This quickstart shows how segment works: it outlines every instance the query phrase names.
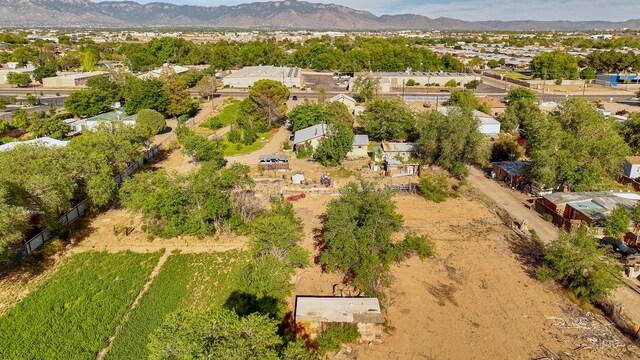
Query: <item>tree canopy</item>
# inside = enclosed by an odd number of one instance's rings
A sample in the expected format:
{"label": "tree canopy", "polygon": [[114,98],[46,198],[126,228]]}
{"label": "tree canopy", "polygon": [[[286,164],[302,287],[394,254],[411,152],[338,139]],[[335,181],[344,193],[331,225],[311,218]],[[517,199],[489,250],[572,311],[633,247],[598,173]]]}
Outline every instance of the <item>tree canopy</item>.
{"label": "tree canopy", "polygon": [[162,131],[166,126],[166,121],[163,115],[155,110],[149,109],[144,109],[139,111],[136,117],[136,123],[135,125],[138,130],[142,132],[143,136],[148,137],[155,135]]}
{"label": "tree canopy", "polygon": [[314,159],[318,160],[325,166],[333,166],[341,163],[345,158],[347,153],[351,151],[354,139],[354,135],[351,126],[345,123],[327,124],[327,136],[321,140],[313,155]]}
{"label": "tree canopy", "polygon": [[323,232],[323,247],[320,257],[321,263],[326,265],[329,271],[342,271],[355,286],[369,294],[379,293],[387,283],[389,267],[392,263],[399,261],[412,254],[416,254],[421,258],[434,256],[434,245],[425,237],[409,234],[403,241],[392,243],[391,238],[392,234],[401,229],[402,217],[397,211],[389,191],[376,191],[371,183],[362,182],[358,183],[350,183],[341,190],[340,197],[329,202]]}
{"label": "tree canopy", "polygon": [[556,50],[551,52],[543,52],[533,57],[529,66],[532,72],[533,78],[550,79],[579,79],[579,70],[576,58],[572,55],[560,50]]}
{"label": "tree canopy", "polygon": [[365,110],[360,117],[360,121],[366,133],[374,139],[379,140],[407,140],[415,127],[415,117],[413,111],[405,104],[403,100],[398,97],[391,99],[376,99],[368,103]]}
{"label": "tree canopy", "polygon": [[64,102],[64,105],[67,111],[73,115],[79,117],[89,117],[97,115],[110,109],[110,104],[108,95],[102,91],[91,88],[72,92]]}

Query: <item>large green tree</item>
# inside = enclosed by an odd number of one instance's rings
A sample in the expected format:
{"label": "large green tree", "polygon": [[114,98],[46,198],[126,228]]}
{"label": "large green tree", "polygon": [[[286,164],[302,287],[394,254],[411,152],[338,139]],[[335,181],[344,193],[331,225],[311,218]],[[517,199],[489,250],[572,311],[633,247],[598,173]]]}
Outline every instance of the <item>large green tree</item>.
{"label": "large green tree", "polygon": [[31,77],[28,75],[30,74],[22,73],[9,72],[6,76],[6,80],[7,84],[19,86],[17,87],[23,87],[28,85],[31,84]]}
{"label": "large green tree", "polygon": [[42,83],[42,78],[55,77],[57,74],[56,69],[52,67],[42,66],[40,66],[35,69],[33,73],[34,80],[39,82]]}
{"label": "large green tree", "polygon": [[560,50],[556,50],[551,52],[543,52],[533,57],[529,66],[532,72],[533,78],[550,79],[579,79],[579,70],[576,58],[572,55]]}
{"label": "large green tree", "polygon": [[130,77],[125,80],[123,92],[123,96],[125,99],[125,110],[127,114],[134,114],[143,109],[152,109],[162,113],[165,112],[169,104],[168,96],[163,87],[163,82],[158,79],[139,79],[134,77]]}
{"label": "large green tree", "polygon": [[354,139],[354,134],[350,125],[345,123],[327,124],[327,136],[321,140],[313,155],[314,159],[318,160],[325,166],[334,166],[341,163],[345,158],[347,153],[351,151]]}
{"label": "large green tree", "polygon": [[84,89],[71,93],[67,99],[65,99],[64,104],[66,110],[73,115],[77,117],[89,117],[97,115],[110,109],[110,104],[108,95],[100,90],[92,89]]}
{"label": "large green tree", "polygon": [[531,162],[531,172],[535,179],[553,188],[565,188],[574,191],[585,191],[597,189],[610,178],[621,171],[623,160],[631,151],[617,131],[617,125],[611,120],[605,119],[595,108],[591,102],[583,99],[570,99],[562,106],[560,111],[557,115],[539,118],[537,123],[529,125],[527,129],[529,144],[533,149],[530,154]]}
{"label": "large green tree", "polygon": [[415,114],[399,97],[391,99],[376,99],[367,103],[366,109],[360,117],[360,121],[366,133],[374,139],[379,140],[407,140],[414,128],[415,124]]}
{"label": "large green tree", "polygon": [[586,227],[580,227],[568,233],[564,232],[545,249],[545,258],[551,269],[551,276],[572,290],[583,299],[590,301],[599,301],[616,289],[621,283],[620,277],[622,266],[608,247],[601,247]]}
{"label": "large green tree", "polygon": [[169,68],[162,71],[161,80],[163,83],[163,89],[167,97],[168,102],[166,110],[166,114],[170,116],[175,117],[188,113],[191,109],[191,103],[192,103],[190,94],[182,78],[171,69]]}
{"label": "large green tree", "polygon": [[62,139],[70,130],[69,126],[63,121],[57,118],[53,117],[49,117],[45,115],[40,117],[31,117],[31,124],[29,128],[30,133],[37,137],[41,137],[46,136],[57,139]]}
{"label": "large green tree", "polygon": [[352,85],[351,84],[350,92],[359,98],[360,100],[368,102],[374,99],[377,95],[378,90],[380,86],[380,78],[373,75],[367,74],[365,75],[360,75],[356,77]]}
{"label": "large green tree", "polygon": [[92,77],[87,80],[87,86],[92,89],[99,91],[103,93],[107,96],[109,102],[115,102],[121,99],[122,92],[122,88],[121,84],[117,82],[112,80],[110,75],[105,74],[101,75]]}
{"label": "large green tree", "polygon": [[621,125],[621,134],[624,138],[625,141],[630,148],[633,154],[640,155],[640,113],[632,113],[625,122]]}
{"label": "large green tree", "polygon": [[434,245],[424,237],[408,234],[404,241],[392,242],[392,234],[401,229],[402,216],[397,213],[395,205],[391,198],[392,194],[386,191],[377,191],[372,184],[363,182],[359,183],[350,183],[341,190],[340,197],[331,201],[328,205],[323,235],[323,249],[320,256],[321,263],[325,264],[329,271],[341,270],[354,285],[368,294],[379,293],[388,282],[388,272],[391,264],[400,260],[411,254],[416,254],[421,258],[434,256]]}
{"label": "large green tree", "polygon": [[428,111],[420,114],[417,127],[419,135],[416,146],[416,154],[427,162],[442,166],[458,176],[463,176],[467,174],[466,164],[487,162],[490,152],[488,140],[479,130],[479,122],[470,109],[462,108],[451,108],[446,116],[436,111]]}
{"label": "large green tree", "polygon": [[280,124],[284,123],[287,106],[286,102],[290,96],[290,92],[284,85],[277,81],[271,80],[260,80],[255,82],[249,92],[249,95],[251,99],[257,106],[256,110],[260,112],[266,120],[267,126],[271,127],[275,124]]}
{"label": "large green tree", "polygon": [[152,136],[157,134],[166,128],[166,121],[163,115],[155,110],[149,109],[143,109],[138,112],[136,116],[136,123],[135,125],[138,130],[141,131],[143,136],[148,137]]}
{"label": "large green tree", "polygon": [[322,123],[328,123],[330,120],[330,115],[325,106],[321,104],[313,103],[309,101],[306,101],[301,104],[294,107],[288,115],[289,120],[291,124],[291,130],[295,132],[296,131],[315,125]]}

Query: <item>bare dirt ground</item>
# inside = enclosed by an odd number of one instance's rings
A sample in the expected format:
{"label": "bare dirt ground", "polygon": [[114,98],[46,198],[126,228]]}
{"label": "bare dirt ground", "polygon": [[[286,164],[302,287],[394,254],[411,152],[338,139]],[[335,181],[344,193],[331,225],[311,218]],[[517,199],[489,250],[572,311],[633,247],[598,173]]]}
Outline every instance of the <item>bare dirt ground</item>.
{"label": "bare dirt ground", "polygon": [[[586,313],[568,300],[554,284],[542,284],[531,276],[515,254],[511,239],[515,236],[486,205],[470,194],[439,204],[428,202],[416,195],[396,196],[397,209],[405,216],[404,230],[427,234],[437,245],[437,258],[423,261],[413,257],[392,268],[393,282],[388,291],[386,305],[389,333],[384,335],[382,344],[356,346],[361,359],[503,359],[560,358],[564,351],[574,358],[585,359],[634,358],[637,354],[626,354],[624,346],[630,343],[604,317]],[[324,274],[318,265],[297,272],[295,280],[295,295],[333,295],[335,289],[342,288],[340,274]],[[315,232],[321,225],[319,216],[323,214],[331,195],[312,195],[293,204],[298,214],[303,220],[305,236],[302,246],[317,255],[313,240]],[[294,296],[289,300],[293,307]]]}

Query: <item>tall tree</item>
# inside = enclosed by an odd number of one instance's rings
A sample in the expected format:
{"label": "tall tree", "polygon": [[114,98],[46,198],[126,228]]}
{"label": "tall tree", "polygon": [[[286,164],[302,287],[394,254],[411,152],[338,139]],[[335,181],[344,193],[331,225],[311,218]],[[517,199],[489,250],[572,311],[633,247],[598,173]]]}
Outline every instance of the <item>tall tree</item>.
{"label": "tall tree", "polygon": [[162,81],[158,79],[139,79],[135,77],[130,77],[125,80],[123,94],[125,100],[125,110],[127,114],[134,114],[143,109],[152,109],[162,113],[166,111],[169,101],[167,94],[164,90]]}
{"label": "tall tree", "polygon": [[368,103],[364,112],[360,117],[360,121],[366,133],[376,140],[406,140],[413,130],[415,123],[415,115],[411,109],[398,97],[391,99],[376,99]]}
{"label": "tall tree", "polygon": [[213,76],[204,76],[199,80],[195,86],[200,96],[205,97],[213,101],[214,96],[217,91],[217,79]]}
{"label": "tall tree", "polygon": [[284,121],[287,108],[286,102],[289,98],[290,92],[284,85],[277,81],[271,80],[260,80],[255,82],[249,93],[250,98],[258,105],[258,110],[264,115],[268,127],[272,127],[274,123],[280,124]]}
{"label": "tall tree", "polygon": [[57,139],[61,139],[68,133],[70,129],[68,125],[63,121],[57,118],[48,116],[36,117],[31,116],[31,124],[28,131],[37,137],[41,137],[46,136]]}
{"label": "tall tree", "polygon": [[163,83],[163,89],[167,96],[168,103],[166,110],[167,115],[175,117],[187,113],[191,108],[191,97],[189,92],[181,78],[172,69],[168,68],[162,71],[161,79]]}
{"label": "tall tree", "polygon": [[356,77],[353,84],[351,85],[350,92],[355,95],[361,100],[368,102],[372,100],[376,97],[380,84],[380,78],[377,76],[368,74],[364,75],[360,75]]}
{"label": "tall tree", "polygon": [[84,89],[71,93],[68,98],[64,100],[64,105],[67,111],[73,115],[79,117],[95,116],[110,109],[110,102],[107,94],[99,90],[93,89]]}
{"label": "tall tree", "polygon": [[621,134],[624,138],[625,141],[630,148],[633,154],[640,155],[640,113],[631,113],[628,118],[622,125],[621,130]]}
{"label": "tall tree", "polygon": [[375,190],[372,184],[364,183],[350,183],[341,190],[340,197],[331,201],[328,205],[323,235],[324,245],[320,258],[321,263],[326,265],[329,271],[342,271],[347,279],[351,279],[355,286],[369,294],[374,294],[381,291],[388,281],[388,272],[391,264],[402,259],[408,254],[417,254],[422,258],[434,255],[434,245],[425,238],[409,234],[403,241],[393,243],[391,239],[394,232],[400,230],[402,223],[402,216],[398,214],[390,192]]}
{"label": "tall tree", "polygon": [[327,136],[321,140],[313,155],[315,159],[321,162],[325,166],[334,166],[341,163],[345,158],[347,153],[351,151],[354,139],[354,135],[351,126],[345,123],[333,123],[328,125],[327,126]]}
{"label": "tall tree", "polygon": [[136,117],[136,123],[135,125],[138,130],[142,132],[143,136],[148,137],[155,135],[162,131],[166,126],[166,121],[163,115],[155,110],[149,109],[144,109],[139,111]]}

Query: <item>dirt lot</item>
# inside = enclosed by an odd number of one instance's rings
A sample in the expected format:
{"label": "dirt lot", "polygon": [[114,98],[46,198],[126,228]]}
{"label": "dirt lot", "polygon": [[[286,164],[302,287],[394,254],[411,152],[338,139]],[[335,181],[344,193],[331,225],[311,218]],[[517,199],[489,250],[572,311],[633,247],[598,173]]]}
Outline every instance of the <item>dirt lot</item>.
{"label": "dirt lot", "polygon": [[[414,257],[392,268],[393,284],[388,292],[387,320],[391,330],[383,338],[383,344],[357,346],[360,359],[527,359],[569,353],[578,359],[632,358],[636,355],[623,355],[624,344],[629,342],[603,317],[586,313],[567,300],[555,285],[541,283],[530,276],[513,251],[511,239],[515,237],[484,204],[467,196],[448,200],[441,204],[430,203],[415,195],[396,196],[397,208],[405,217],[405,231],[412,230],[428,235],[437,245],[438,257],[423,262]],[[339,274],[323,274],[318,265],[298,272],[295,281],[295,295],[332,295],[335,288],[341,288]],[[313,247],[313,233],[320,225],[319,217],[332,197],[317,195],[308,197],[294,204],[298,214],[304,220],[305,228],[304,247],[317,253]],[[593,333],[607,334],[599,337]]]}

